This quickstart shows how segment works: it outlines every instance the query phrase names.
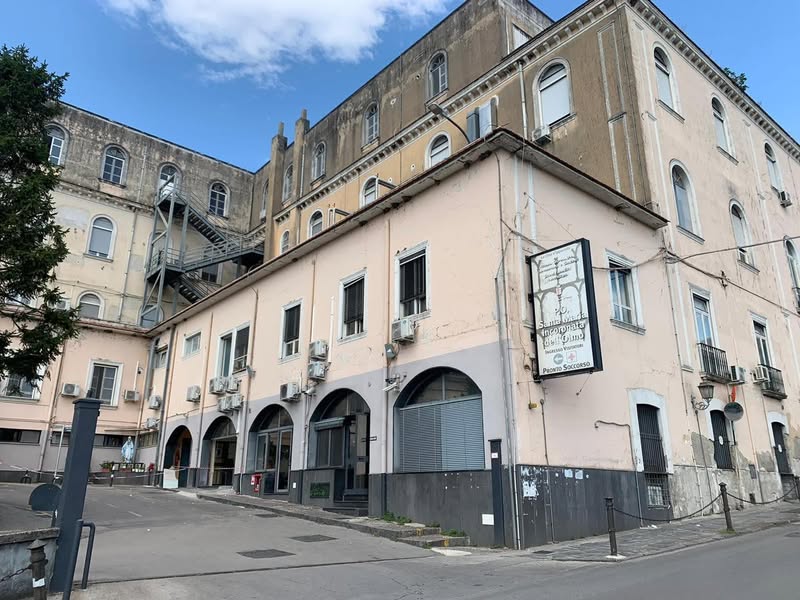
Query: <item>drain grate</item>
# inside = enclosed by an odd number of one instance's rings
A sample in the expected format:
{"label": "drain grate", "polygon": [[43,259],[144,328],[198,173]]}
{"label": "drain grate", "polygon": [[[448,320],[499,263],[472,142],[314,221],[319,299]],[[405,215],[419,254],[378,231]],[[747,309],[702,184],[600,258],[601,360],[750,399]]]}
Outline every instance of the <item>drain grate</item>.
{"label": "drain grate", "polygon": [[236,553],[248,558],[275,558],[280,557],[291,556],[294,554],[276,549],[262,549],[260,550],[255,550],[239,552]]}
{"label": "drain grate", "polygon": [[274,518],[278,516],[277,514],[273,513],[262,513],[258,514],[255,514],[256,517],[265,518]]}
{"label": "drain grate", "polygon": [[302,542],[318,542],[335,540],[336,538],[328,536],[316,534],[314,535],[309,535],[292,537],[291,539]]}

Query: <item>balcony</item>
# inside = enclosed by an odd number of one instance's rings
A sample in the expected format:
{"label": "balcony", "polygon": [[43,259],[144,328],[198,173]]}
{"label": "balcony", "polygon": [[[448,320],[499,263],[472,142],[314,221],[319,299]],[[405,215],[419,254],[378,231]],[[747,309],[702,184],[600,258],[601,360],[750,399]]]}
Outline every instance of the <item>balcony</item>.
{"label": "balcony", "polygon": [[780,400],[784,400],[787,396],[785,389],[782,372],[778,369],[768,365],[761,364],[757,366],[761,372],[766,375],[766,379],[761,382],[762,389],[762,393],[766,396]]}
{"label": "balcony", "polygon": [[704,343],[697,343],[700,362],[700,369],[703,376],[709,380],[721,383],[727,383],[731,381],[730,370],[727,359],[726,352],[720,349]]}

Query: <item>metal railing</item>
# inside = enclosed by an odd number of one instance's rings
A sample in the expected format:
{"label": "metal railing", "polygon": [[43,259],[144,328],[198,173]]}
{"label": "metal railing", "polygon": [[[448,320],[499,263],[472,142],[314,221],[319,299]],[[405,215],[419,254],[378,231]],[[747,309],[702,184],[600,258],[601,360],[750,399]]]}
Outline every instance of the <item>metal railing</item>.
{"label": "metal railing", "polygon": [[767,373],[767,379],[761,383],[763,393],[766,395],[777,398],[782,399],[787,397],[785,390],[784,382],[782,373],[780,370],[769,365],[762,364],[758,365]]}
{"label": "metal railing", "polygon": [[800,287],[792,287],[793,291],[795,303],[795,308],[799,313],[800,311]]}
{"label": "metal railing", "polygon": [[178,281],[178,287],[182,286],[186,288],[192,293],[196,295],[198,299],[206,296],[219,289],[219,286],[210,283],[203,280],[199,272],[189,272],[182,274]]}
{"label": "metal railing", "polygon": [[727,382],[731,380],[730,370],[725,351],[710,345],[703,343],[697,343],[700,362],[700,367],[703,374],[710,379],[722,382]]}

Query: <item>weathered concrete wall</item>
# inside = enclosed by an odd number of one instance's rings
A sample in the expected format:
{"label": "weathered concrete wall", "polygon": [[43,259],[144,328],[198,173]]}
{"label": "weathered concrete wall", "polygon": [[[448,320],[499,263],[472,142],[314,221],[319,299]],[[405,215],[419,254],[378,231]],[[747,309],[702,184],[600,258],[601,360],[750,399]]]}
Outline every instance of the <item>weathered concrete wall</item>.
{"label": "weathered concrete wall", "polygon": [[[6,532],[0,532],[0,576],[4,576],[29,565],[31,557],[29,547],[34,540],[40,540],[46,543],[44,550],[47,561],[45,568],[47,581],[49,581],[53,570],[57,536],[59,530],[54,528]],[[32,580],[30,570],[0,584],[0,599],[7,600],[31,597],[32,593]]]}

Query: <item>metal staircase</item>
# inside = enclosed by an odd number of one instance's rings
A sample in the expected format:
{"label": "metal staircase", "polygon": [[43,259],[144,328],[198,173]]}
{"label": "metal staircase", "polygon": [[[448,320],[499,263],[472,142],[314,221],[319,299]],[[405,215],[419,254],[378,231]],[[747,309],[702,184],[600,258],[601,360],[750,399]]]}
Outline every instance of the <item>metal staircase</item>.
{"label": "metal staircase", "polygon": [[[151,324],[159,321],[163,313],[157,309],[162,305],[165,285],[178,292],[172,297],[173,313],[177,310],[178,293],[193,304],[220,287],[202,279],[201,270],[224,262],[235,261],[238,266],[247,269],[263,262],[265,229],[252,233],[241,233],[231,229],[227,218],[210,212],[205,203],[194,195],[180,189],[173,180],[168,180],[157,192],[155,200],[155,217],[145,274],[147,288],[141,314],[143,323]],[[189,228],[203,235],[207,243],[187,248]]]}

